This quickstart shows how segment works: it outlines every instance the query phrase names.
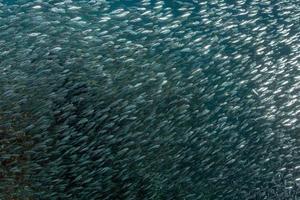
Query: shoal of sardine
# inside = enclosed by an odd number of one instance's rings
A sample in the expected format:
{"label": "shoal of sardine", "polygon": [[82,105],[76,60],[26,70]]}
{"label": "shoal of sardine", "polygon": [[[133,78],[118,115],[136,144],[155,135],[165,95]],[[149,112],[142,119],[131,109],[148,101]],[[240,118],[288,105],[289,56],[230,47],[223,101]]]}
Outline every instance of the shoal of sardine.
{"label": "shoal of sardine", "polygon": [[168,199],[201,200],[268,199],[289,200],[300,199],[300,143],[299,139],[300,123],[300,53],[300,9],[298,0],[275,1],[241,0],[236,1],[220,0],[129,1],[131,5],[126,5],[126,1],[92,0],[71,1],[19,0],[9,4],[0,0],[0,199]]}

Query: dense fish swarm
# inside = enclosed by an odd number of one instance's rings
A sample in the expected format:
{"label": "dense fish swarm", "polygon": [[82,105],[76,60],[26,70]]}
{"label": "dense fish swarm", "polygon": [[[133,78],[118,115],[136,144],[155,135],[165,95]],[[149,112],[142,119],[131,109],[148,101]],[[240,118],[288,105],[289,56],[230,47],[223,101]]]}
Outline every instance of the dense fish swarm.
{"label": "dense fish swarm", "polygon": [[190,0],[157,1],[151,0],[132,1],[88,0],[34,0],[0,1],[0,200],[56,199],[117,200],[137,199],[170,200],[261,200],[300,200],[300,67],[300,13],[299,0],[264,1],[254,0]]}

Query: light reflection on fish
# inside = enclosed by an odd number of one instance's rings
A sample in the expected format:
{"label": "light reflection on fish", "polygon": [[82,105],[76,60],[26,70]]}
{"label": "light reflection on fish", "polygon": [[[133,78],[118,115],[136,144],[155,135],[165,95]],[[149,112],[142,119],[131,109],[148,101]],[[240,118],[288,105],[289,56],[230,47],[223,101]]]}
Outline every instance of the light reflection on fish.
{"label": "light reflection on fish", "polygon": [[126,2],[101,0],[65,1],[20,0],[9,3],[0,0],[0,134],[1,168],[0,199],[202,199],[299,199],[299,146],[298,141],[300,105],[299,100],[299,23],[300,11],[296,0],[288,0],[283,2],[237,1],[153,1],[147,0]]}

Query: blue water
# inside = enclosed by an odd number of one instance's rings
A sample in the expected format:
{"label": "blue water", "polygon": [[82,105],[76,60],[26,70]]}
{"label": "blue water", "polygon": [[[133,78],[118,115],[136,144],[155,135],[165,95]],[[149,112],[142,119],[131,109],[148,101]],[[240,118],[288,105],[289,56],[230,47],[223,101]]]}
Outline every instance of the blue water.
{"label": "blue water", "polygon": [[[129,0],[107,1],[99,6],[93,1],[73,1],[62,5],[58,1],[38,2],[17,0],[3,2],[0,8],[0,128],[1,159],[0,174],[0,199],[197,199],[209,200],[260,199],[274,199],[282,200],[299,199],[300,170],[299,143],[300,114],[299,87],[299,24],[300,10],[296,0],[260,2],[248,0],[244,1],[164,1],[163,7],[154,9],[158,2],[153,0],[147,5],[139,1]],[[168,13],[169,19],[163,19]]]}

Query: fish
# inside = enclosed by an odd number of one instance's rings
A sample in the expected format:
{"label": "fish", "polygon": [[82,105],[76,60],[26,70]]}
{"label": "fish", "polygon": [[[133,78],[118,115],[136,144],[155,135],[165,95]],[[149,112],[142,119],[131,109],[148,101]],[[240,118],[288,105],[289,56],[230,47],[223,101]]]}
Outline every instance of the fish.
{"label": "fish", "polygon": [[71,1],[41,0],[35,1],[23,0],[19,1],[0,1],[0,134],[1,170],[0,199],[229,199],[298,199],[299,173],[298,138],[300,105],[299,98],[299,31],[298,24],[300,13],[295,0],[262,2],[239,0],[235,2],[222,0],[218,1],[177,0],[173,1],[121,1],[93,0]]}

